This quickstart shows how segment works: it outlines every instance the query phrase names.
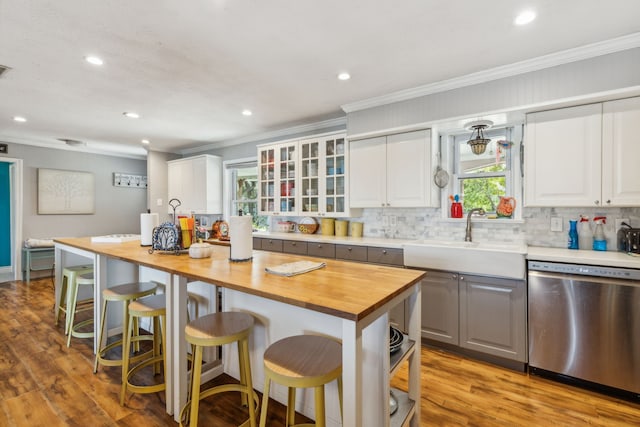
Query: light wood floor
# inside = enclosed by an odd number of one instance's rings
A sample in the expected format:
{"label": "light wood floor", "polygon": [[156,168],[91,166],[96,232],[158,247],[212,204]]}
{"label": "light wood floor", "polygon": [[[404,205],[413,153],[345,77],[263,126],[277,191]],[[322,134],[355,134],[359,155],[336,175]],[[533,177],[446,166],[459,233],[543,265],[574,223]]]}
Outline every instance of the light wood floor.
{"label": "light wood floor", "polygon": [[[62,328],[53,326],[53,289],[50,279],[41,279],[27,285],[21,282],[0,282],[0,426],[145,426],[173,426],[178,425],[164,412],[164,395],[130,395],[124,408],[119,405],[119,368],[101,368],[98,374],[92,374],[93,356],[89,340],[73,339],[71,348],[67,349]],[[640,426],[640,405],[612,398],[520,373],[469,360],[447,353],[422,348],[421,384],[422,388],[421,414],[424,426],[584,426]],[[201,407],[201,425],[220,427],[234,426],[246,418],[246,411],[237,405],[238,397],[230,394],[206,400]],[[282,405],[270,404],[270,425],[282,426]],[[402,370],[392,382],[395,387],[406,388],[406,370]],[[217,381],[232,381],[226,376]]]}

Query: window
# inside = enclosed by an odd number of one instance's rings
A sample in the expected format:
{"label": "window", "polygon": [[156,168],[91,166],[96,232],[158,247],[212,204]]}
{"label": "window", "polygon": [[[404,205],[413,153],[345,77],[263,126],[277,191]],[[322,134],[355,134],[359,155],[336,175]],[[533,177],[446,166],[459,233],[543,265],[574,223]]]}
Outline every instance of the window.
{"label": "window", "polygon": [[513,127],[493,129],[484,132],[485,136],[491,139],[486,148],[485,152],[479,155],[473,154],[467,142],[471,136],[470,132],[450,137],[453,141],[454,169],[453,192],[461,196],[464,213],[473,208],[482,208],[488,213],[495,213],[500,197],[507,196],[519,198],[521,192],[515,182],[514,164],[518,164],[519,154],[519,147],[514,138],[516,136]]}
{"label": "window", "polygon": [[226,191],[229,196],[227,200],[229,201],[227,209],[226,216],[237,215],[240,211],[244,214],[252,215],[253,221],[253,226],[254,230],[268,230],[268,217],[258,215],[258,202],[257,204],[258,190],[257,163],[254,159],[253,161],[242,161],[225,163]]}

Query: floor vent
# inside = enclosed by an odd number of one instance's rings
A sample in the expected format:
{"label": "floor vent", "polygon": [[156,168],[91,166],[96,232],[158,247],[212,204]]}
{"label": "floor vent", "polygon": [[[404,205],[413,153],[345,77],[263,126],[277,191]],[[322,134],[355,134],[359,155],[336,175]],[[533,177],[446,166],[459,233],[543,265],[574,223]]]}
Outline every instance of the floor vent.
{"label": "floor vent", "polygon": [[0,78],[6,71],[10,70],[10,67],[5,66],[1,65],[0,66]]}

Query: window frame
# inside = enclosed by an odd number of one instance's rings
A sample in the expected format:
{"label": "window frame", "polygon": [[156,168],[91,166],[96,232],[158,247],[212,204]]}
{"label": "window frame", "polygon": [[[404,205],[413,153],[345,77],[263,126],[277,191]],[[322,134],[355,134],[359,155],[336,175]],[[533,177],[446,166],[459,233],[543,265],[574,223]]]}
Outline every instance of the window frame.
{"label": "window frame", "polygon": [[258,207],[259,199],[244,199],[240,200],[235,198],[235,188],[237,173],[237,169],[255,167],[257,172],[258,162],[257,157],[248,157],[250,158],[245,158],[223,161],[223,168],[224,172],[223,181],[223,214],[224,218],[229,218],[238,214],[234,209],[236,203],[244,203],[253,201],[256,205],[256,212],[259,212]]}
{"label": "window frame", "polygon": [[441,147],[447,154],[449,170],[452,172],[450,181],[442,195],[442,218],[450,218],[449,205],[449,194],[461,194],[461,180],[465,179],[480,178],[505,177],[505,195],[515,198],[517,206],[512,220],[522,220],[523,193],[522,186],[522,148],[523,122],[514,124],[508,124],[485,131],[485,136],[493,139],[497,136],[504,135],[507,140],[512,141],[513,144],[506,154],[507,170],[498,172],[466,173],[460,173],[460,156],[459,143],[468,140],[471,135],[470,131],[459,132],[444,134],[441,142],[446,143],[446,147]]}

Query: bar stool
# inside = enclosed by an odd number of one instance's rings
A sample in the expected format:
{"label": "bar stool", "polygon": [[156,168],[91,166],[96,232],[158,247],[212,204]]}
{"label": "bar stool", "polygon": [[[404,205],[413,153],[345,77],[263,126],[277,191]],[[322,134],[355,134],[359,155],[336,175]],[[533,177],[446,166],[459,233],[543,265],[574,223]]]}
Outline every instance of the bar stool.
{"label": "bar stool", "polygon": [[[107,288],[103,292],[103,302],[100,326],[100,332],[94,367],[94,373],[97,372],[99,364],[106,366],[123,366],[123,357],[119,360],[115,359],[108,359],[105,353],[114,348],[120,346],[124,346],[124,339],[118,340],[103,347],[104,331],[106,327],[107,305],[109,301],[116,302],[122,302],[123,311],[122,328],[122,334],[124,338],[129,328],[129,316],[128,307],[130,302],[136,299],[151,295],[157,290],[157,284],[152,282],[135,282]],[[136,362],[149,355],[147,353],[130,358],[130,362]],[[123,367],[122,372],[122,382],[126,381],[127,371]],[[137,318],[134,318],[134,333],[138,335]],[[137,340],[134,344],[136,352],[140,348]],[[144,339],[154,339],[150,335]]]}
{"label": "bar stool", "polygon": [[267,411],[271,381],[288,387],[288,400],[285,427],[293,426],[295,419],[295,408],[296,388],[315,388],[315,425],[319,427],[325,427],[325,416],[324,385],[336,379],[338,383],[340,410],[342,414],[342,345],[337,341],[327,337],[308,335],[299,335],[282,339],[269,346],[264,354],[264,365],[265,383],[261,410],[260,427],[266,427]]}
{"label": "bar stool", "polygon": [[[120,404],[124,407],[124,402],[127,391],[143,394],[153,393],[166,390],[166,382],[150,385],[137,385],[132,383],[131,380],[135,373],[148,366],[154,365],[154,375],[159,373],[159,362],[163,362],[163,372],[166,377],[166,360],[164,355],[166,350],[166,296],[163,294],[157,294],[138,299],[131,302],[128,306],[129,315],[128,330],[125,336],[125,341],[123,351],[123,372],[127,372],[122,383]],[[133,320],[143,318],[153,318],[153,354],[149,357],[130,369],[130,354],[132,342],[139,341],[147,336],[133,336],[133,327],[136,322]]]}
{"label": "bar stool", "polygon": [[[253,389],[249,355],[248,338],[253,326],[254,320],[251,315],[239,312],[221,312],[206,315],[188,323],[185,329],[185,339],[192,345],[193,361],[191,371],[191,391],[187,402],[182,409],[180,416],[180,426],[184,425],[182,421],[189,417],[189,427],[197,427],[198,419],[199,401],[216,393],[235,391],[242,392],[242,403],[248,407],[250,427],[256,427],[256,410],[259,405],[259,399]],[[238,350],[240,374],[240,384],[227,384],[213,387],[200,393],[200,385],[202,369],[202,355],[204,347],[218,346],[238,342]]]}
{"label": "bar stool", "polygon": [[69,318],[67,310],[68,301],[67,290],[70,285],[75,282],[76,276],[84,274],[93,273],[93,265],[81,265],[79,266],[72,266],[63,268],[62,275],[58,308],[55,317],[55,325],[58,325],[61,311],[65,313],[65,335],[67,335],[69,330]]}
{"label": "bar stool", "polygon": [[[72,280],[69,292],[69,300],[68,305],[69,309],[68,314],[68,326],[67,347],[70,347],[70,344],[72,336],[79,338],[90,338],[94,337],[94,331],[82,332],[79,330],[86,326],[93,324],[93,316],[86,320],[82,321],[75,325],[74,324],[75,314],[80,311],[90,310],[92,306],[86,303],[84,308],[77,309],[78,302],[77,300],[80,286],[94,286],[94,276],[92,272],[75,276],[75,280]],[[89,300],[84,300],[83,303],[88,302],[93,302],[93,297]]]}

